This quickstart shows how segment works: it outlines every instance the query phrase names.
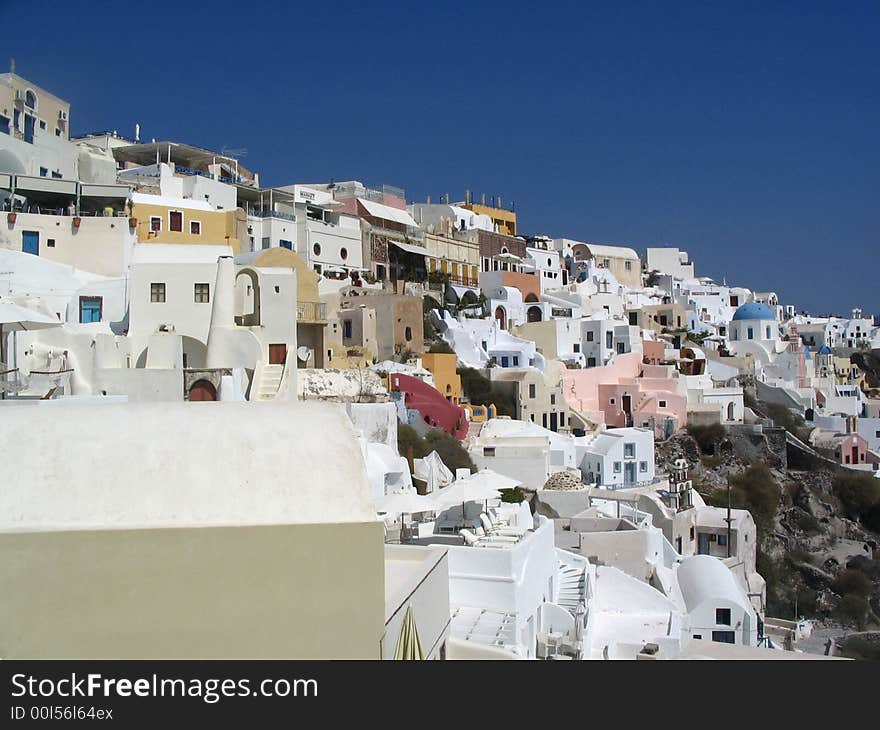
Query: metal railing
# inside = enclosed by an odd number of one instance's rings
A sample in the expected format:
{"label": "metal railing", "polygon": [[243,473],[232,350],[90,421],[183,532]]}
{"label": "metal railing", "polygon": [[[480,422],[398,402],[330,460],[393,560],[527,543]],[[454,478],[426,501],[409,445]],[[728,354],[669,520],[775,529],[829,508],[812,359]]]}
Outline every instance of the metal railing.
{"label": "metal railing", "polygon": [[326,321],[326,304],[319,302],[310,302],[306,301],[297,303],[297,321],[310,322],[321,322]]}
{"label": "metal railing", "polygon": [[277,218],[295,222],[296,218],[295,215],[279,211],[260,209],[249,209],[247,214],[255,217],[266,218]]}

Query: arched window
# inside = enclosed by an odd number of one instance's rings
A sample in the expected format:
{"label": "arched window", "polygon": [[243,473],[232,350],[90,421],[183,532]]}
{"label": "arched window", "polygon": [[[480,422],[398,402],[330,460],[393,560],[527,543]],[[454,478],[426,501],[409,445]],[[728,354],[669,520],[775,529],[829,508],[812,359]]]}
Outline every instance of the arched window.
{"label": "arched window", "polygon": [[768,326],[766,328],[766,339],[771,339],[771,328],[772,327]]}
{"label": "arched window", "polygon": [[313,247],[313,249],[314,255],[319,256],[321,253],[321,247],[319,243],[315,243]]}
{"label": "arched window", "polygon": [[340,251],[340,256],[343,261],[347,259],[348,254],[347,250],[344,246]]}
{"label": "arched window", "polygon": [[27,90],[25,96],[25,106],[33,110],[37,110],[37,98],[34,92],[30,90]]}
{"label": "arched window", "polygon": [[754,332],[753,327],[748,327],[747,332],[747,338],[750,340],[754,339]]}
{"label": "arched window", "polygon": [[412,339],[412,331],[411,327],[407,326],[406,328],[405,326],[405,338],[407,342],[411,341]]}

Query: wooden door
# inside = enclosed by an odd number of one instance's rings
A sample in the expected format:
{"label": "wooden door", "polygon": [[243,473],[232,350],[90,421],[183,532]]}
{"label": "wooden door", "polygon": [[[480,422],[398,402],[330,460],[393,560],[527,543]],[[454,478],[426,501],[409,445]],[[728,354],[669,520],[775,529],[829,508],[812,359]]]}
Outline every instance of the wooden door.
{"label": "wooden door", "polygon": [[287,353],[287,348],[286,344],[269,344],[269,365],[285,364]]}

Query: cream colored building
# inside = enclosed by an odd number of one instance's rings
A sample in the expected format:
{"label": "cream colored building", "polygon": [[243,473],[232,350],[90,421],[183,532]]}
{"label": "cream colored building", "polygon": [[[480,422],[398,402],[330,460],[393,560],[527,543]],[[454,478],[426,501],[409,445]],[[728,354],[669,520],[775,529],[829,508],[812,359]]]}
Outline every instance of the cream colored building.
{"label": "cream colored building", "polygon": [[[327,404],[202,403],[42,405],[36,402],[13,407],[0,422],[3,446],[17,457],[6,461],[0,509],[0,656],[11,658],[379,658],[395,651],[407,607],[412,609],[425,656],[443,656],[449,615],[445,550],[386,554],[382,526],[371,504],[366,471],[354,430],[342,406]],[[100,458],[95,458],[96,435],[100,437]]]}

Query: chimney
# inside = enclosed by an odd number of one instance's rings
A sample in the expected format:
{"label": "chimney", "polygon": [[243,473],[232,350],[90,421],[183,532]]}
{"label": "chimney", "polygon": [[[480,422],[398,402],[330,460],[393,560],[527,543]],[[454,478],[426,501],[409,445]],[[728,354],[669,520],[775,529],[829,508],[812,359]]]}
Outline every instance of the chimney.
{"label": "chimney", "polygon": [[500,195],[497,198],[497,207],[500,208],[502,207],[502,199]]}
{"label": "chimney", "polygon": [[220,256],[218,260],[217,272],[214,286],[210,327],[208,337],[206,359],[206,367],[211,368],[224,367],[228,362],[228,353],[222,345],[224,339],[221,334],[219,342],[216,336],[225,329],[231,329],[235,324],[235,276],[234,261],[231,256]]}
{"label": "chimney", "polygon": [[431,197],[432,196],[428,195],[426,197],[426,204],[431,204]]}
{"label": "chimney", "polygon": [[470,190],[466,190],[465,193],[465,198],[466,204],[470,204],[471,202],[471,194]]}
{"label": "chimney", "polygon": [[484,192],[482,195],[481,193],[481,205],[486,206],[486,196]]}
{"label": "chimney", "polygon": [[446,193],[445,196],[445,204],[447,204],[448,205],[450,201],[450,197],[448,193]]}
{"label": "chimney", "polygon": [[139,123],[135,123],[135,142],[139,142],[139,139],[140,127]]}

